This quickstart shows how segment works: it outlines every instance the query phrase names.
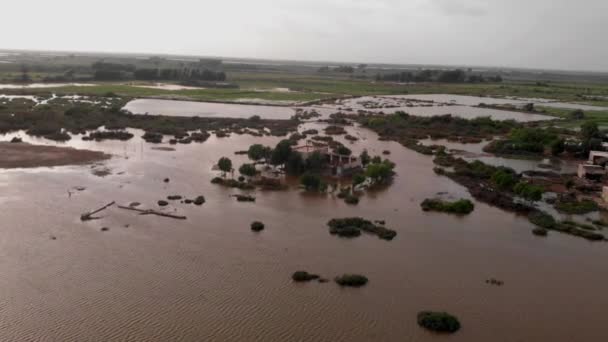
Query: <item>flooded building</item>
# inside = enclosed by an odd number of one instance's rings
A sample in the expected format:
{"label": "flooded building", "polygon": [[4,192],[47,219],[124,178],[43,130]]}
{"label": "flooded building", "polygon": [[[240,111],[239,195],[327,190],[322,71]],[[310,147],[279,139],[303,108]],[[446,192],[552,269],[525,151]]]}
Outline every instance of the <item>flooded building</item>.
{"label": "flooded building", "polygon": [[606,168],[608,164],[608,152],[598,151],[590,151],[588,162],[579,164],[577,175],[580,178],[595,180],[600,180],[606,173]]}
{"label": "flooded building", "polygon": [[361,170],[363,166],[359,157],[348,155],[344,155],[332,152],[328,145],[314,145],[309,142],[304,145],[293,148],[293,151],[300,153],[300,154],[304,160],[308,159],[312,154],[317,153],[324,157],[327,163],[327,171],[333,176],[339,177],[352,175],[356,172]]}

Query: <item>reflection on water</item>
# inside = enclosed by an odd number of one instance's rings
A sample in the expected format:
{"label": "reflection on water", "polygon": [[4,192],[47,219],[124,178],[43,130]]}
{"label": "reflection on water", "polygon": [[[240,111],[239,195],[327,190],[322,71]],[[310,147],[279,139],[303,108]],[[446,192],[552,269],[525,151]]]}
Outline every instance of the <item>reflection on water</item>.
{"label": "reflection on water", "polygon": [[[608,279],[604,264],[608,257],[606,246],[555,233],[544,239],[532,236],[527,219],[478,203],[471,216],[459,217],[421,211],[419,203],[443,191],[456,198],[469,196],[465,189],[446,178],[434,175],[432,157],[420,155],[393,142],[379,141],[373,132],[349,126],[347,131],[361,140],[345,144],[357,154],[367,148],[372,156],[390,150],[398,174],[392,187],[365,195],[358,206],[349,206],[334,196],[304,196],[297,191],[256,192],[256,203],[238,203],[229,195],[239,191],[211,185],[209,180],[218,174],[210,169],[221,156],[230,156],[236,168],[248,160],[233,153],[256,143],[275,145],[281,138],[232,135],[228,138],[211,137],[205,144],[176,145],[176,151],[159,151],[140,139],[142,131],[133,130],[136,137],[129,141],[86,142],[76,137],[65,145],[111,152],[115,157],[104,164],[112,173],[103,178],[92,175],[89,166],[0,171],[0,201],[3,205],[0,274],[3,320],[2,339],[8,341],[383,341],[434,341],[440,338],[417,327],[415,319],[418,310],[444,310],[457,314],[464,326],[450,341],[600,341],[605,338],[604,313],[608,297],[603,295]],[[155,201],[177,194],[189,197],[204,195],[208,202],[200,207],[174,202],[165,210],[189,217],[185,221],[135,214],[113,207],[102,213],[102,219],[81,223],[80,214],[114,200],[123,205],[137,200],[145,207],[158,209]],[[330,218],[354,216],[385,220],[399,235],[391,242],[365,236],[350,240],[329,236],[326,223]],[[292,284],[291,273],[302,268],[329,278],[346,272],[363,273],[371,282],[362,289],[341,289],[333,283]],[[256,219],[266,223],[266,230],[259,234],[252,233],[248,225]],[[485,285],[486,278],[498,278],[506,283],[500,288]],[[308,123],[300,129],[321,128],[321,123]],[[55,143],[24,136],[28,141]]]}

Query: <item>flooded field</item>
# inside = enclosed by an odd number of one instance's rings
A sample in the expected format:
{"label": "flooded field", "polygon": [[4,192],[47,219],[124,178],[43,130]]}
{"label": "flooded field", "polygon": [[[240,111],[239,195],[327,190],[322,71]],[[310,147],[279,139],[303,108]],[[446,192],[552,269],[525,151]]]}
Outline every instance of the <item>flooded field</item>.
{"label": "flooded field", "polygon": [[212,117],[247,118],[257,115],[265,119],[289,119],[295,114],[295,110],[289,107],[236,104],[227,104],[207,102],[178,101],[151,99],[139,99],[129,102],[125,107],[125,109],[135,114],[163,115],[170,116],[189,116]]}
{"label": "flooded field", "polygon": [[[468,119],[480,117],[490,117],[495,120],[515,120],[521,122],[552,120],[556,118],[544,115],[532,114],[486,108],[480,108],[469,105],[459,105],[441,102],[428,102],[423,97],[422,101],[395,97],[358,97],[351,99],[341,100],[335,104],[326,104],[321,106],[297,107],[305,109],[315,110],[325,116],[337,112],[350,113],[354,114],[361,110],[372,112],[390,114],[399,111],[404,111],[412,115],[429,117],[449,114]],[[284,106],[275,106],[236,104],[226,104],[206,102],[180,101],[152,99],[137,99],[128,103],[124,108],[135,114],[163,115],[172,116],[230,117],[239,118],[248,118],[254,115],[267,119],[288,119],[294,114],[296,107]],[[440,95],[439,99],[447,100],[451,97]]]}
{"label": "flooded field", "polygon": [[[466,189],[433,173],[432,157],[421,155],[396,143],[379,141],[373,132],[350,126],[347,131],[361,140],[351,143],[343,142],[357,154],[366,147],[373,156],[389,150],[398,174],[391,188],[366,194],[358,206],[349,206],[335,196],[306,195],[297,190],[274,192],[256,191],[256,203],[239,203],[229,195],[240,192],[212,185],[209,181],[219,173],[210,169],[221,156],[229,156],[237,167],[247,159],[233,154],[255,143],[275,145],[281,138],[236,135],[226,138],[211,137],[206,143],[176,146],[147,144],[139,138],[144,132],[131,129],[136,137],[129,141],[84,142],[77,136],[64,145],[18,133],[0,136],[1,141],[20,135],[27,142],[83,148],[113,154],[112,159],[89,166],[1,170],[0,175],[0,202],[3,206],[0,269],[2,294],[3,340],[12,341],[392,341],[436,341],[447,337],[434,335],[418,327],[415,318],[419,310],[445,310],[457,315],[464,327],[449,340],[470,342],[501,341],[600,341],[606,339],[604,310],[608,305],[608,296],[603,295],[608,279],[605,269],[608,246],[554,233],[544,240],[531,235],[532,226],[526,219],[480,203],[470,216],[460,217],[421,211],[420,202],[441,192],[456,198],[469,196]],[[385,220],[399,235],[390,243],[368,235],[349,240],[329,235],[326,224],[329,219],[350,216]],[[102,213],[100,219],[81,223],[79,215],[113,201],[123,205],[140,201],[144,208],[158,209],[156,202],[170,195],[205,196],[207,201],[201,208],[174,201],[164,211],[187,216],[184,221],[133,213],[113,207]],[[130,107],[145,112],[206,112],[249,116],[277,110],[273,115],[293,115],[291,108],[255,106],[246,114],[227,105],[176,108],[183,104],[153,100],[135,100]],[[295,270],[309,270],[330,279],[346,272],[365,274],[371,281],[362,289],[342,289],[332,283],[293,284],[290,277]],[[249,224],[256,219],[267,224],[260,234],[251,233]],[[506,285],[497,288],[484,283],[489,278],[501,279]],[[307,123],[299,129],[323,128],[323,124]],[[102,168],[108,171],[101,177],[94,170]],[[157,149],[172,146],[176,151]]]}
{"label": "flooded field", "polygon": [[340,100],[337,104],[325,105],[321,108],[330,108],[336,110],[354,111],[352,112],[363,111],[390,114],[401,111],[418,116],[434,116],[451,114],[451,115],[468,119],[483,117],[490,117],[494,120],[515,120],[521,122],[552,120],[556,118],[550,116],[535,114],[531,114],[513,111],[473,107],[484,101],[490,104],[498,104],[511,103],[512,101],[498,99],[467,96],[445,95],[406,95],[402,96],[397,95],[393,96],[374,96],[351,98],[353,99]]}

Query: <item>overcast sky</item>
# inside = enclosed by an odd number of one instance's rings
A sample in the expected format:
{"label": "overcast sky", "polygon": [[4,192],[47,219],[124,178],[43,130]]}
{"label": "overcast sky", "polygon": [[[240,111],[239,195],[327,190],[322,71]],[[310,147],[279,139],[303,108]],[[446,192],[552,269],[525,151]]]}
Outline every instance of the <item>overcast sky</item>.
{"label": "overcast sky", "polygon": [[21,0],[2,3],[0,48],[116,52],[134,52],[331,61],[504,66],[608,71],[608,0],[290,0],[180,0],[162,1],[106,0],[102,1],[70,0],[39,1]]}

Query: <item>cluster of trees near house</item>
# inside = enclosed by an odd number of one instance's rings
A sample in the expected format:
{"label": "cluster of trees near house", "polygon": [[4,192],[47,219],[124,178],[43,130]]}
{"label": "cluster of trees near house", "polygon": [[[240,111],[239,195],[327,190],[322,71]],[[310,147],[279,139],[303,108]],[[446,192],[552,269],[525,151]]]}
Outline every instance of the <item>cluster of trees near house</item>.
{"label": "cluster of trees near house", "polygon": [[131,64],[127,64],[100,62],[97,62],[92,65],[95,80],[104,81],[126,80],[131,79],[148,81],[153,80],[190,81],[223,82],[227,79],[225,72],[221,71],[216,71],[200,67],[199,65],[186,66],[182,68],[162,68],[158,67],[152,68],[136,68],[136,66]]}
{"label": "cluster of trees near house", "polygon": [[593,150],[603,150],[603,136],[598,127],[597,123],[592,121],[587,121],[581,125],[579,133],[553,128],[544,129],[531,127],[513,129],[507,138],[495,141],[484,148],[484,151],[497,154],[506,155],[543,155],[549,150],[552,156],[557,156],[565,152],[584,157],[588,156],[589,152]]}
{"label": "cluster of trees near house", "polygon": [[[328,167],[329,160],[319,152],[314,152],[305,159],[292,148],[298,141],[283,139],[273,148],[259,144],[251,145],[247,151],[247,155],[251,163],[242,164],[238,169],[241,177],[255,177],[258,173],[256,165],[265,164],[283,168],[286,174],[292,176],[299,176],[302,187],[308,191],[324,191],[327,186],[323,180],[322,173]],[[362,184],[368,177],[375,184],[382,184],[390,181],[393,177],[395,164],[386,159],[382,160],[381,156],[370,157],[367,151],[363,151],[360,157],[364,169],[352,176],[353,185]],[[232,161],[226,157],[222,157],[218,162],[218,167],[225,175],[234,171]],[[334,149],[335,153],[350,156],[353,152],[344,146],[339,146]]]}
{"label": "cluster of trees near house", "polygon": [[384,74],[378,73],[376,76],[376,81],[405,83],[410,82],[430,82],[453,83],[485,83],[483,82],[499,83],[503,81],[502,77],[499,75],[485,77],[480,74],[474,74],[461,69],[447,70],[436,70],[427,69],[414,72],[406,71],[395,73],[388,73]]}

